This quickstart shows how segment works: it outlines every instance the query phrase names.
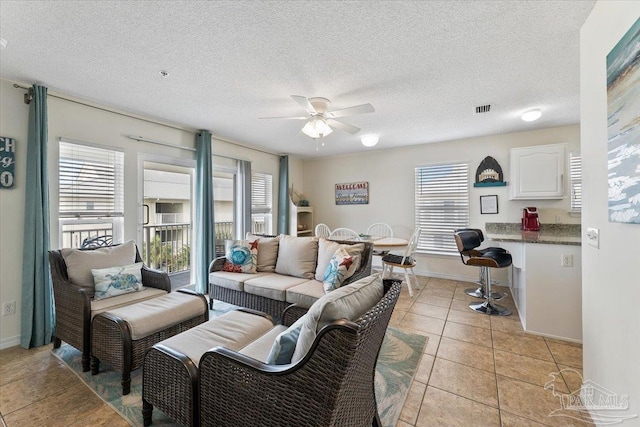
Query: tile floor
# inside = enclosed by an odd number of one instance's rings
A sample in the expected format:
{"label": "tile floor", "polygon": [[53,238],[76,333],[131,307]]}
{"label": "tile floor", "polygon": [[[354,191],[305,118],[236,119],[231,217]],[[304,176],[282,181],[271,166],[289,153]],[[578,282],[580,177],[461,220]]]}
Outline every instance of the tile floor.
{"label": "tile floor", "polygon": [[[466,306],[472,299],[463,293],[470,283],[420,277],[421,287],[410,299],[405,288],[395,310],[390,324],[404,330],[428,336],[429,342],[396,427],[419,426],[574,426],[593,425],[587,422],[563,417],[548,417],[549,413],[559,408],[559,399],[543,387],[551,373],[568,367],[581,373],[582,361],[581,346],[565,342],[537,337],[523,332],[516,314],[508,317],[490,317],[472,312]],[[126,422],[85,386],[75,375],[50,353],[51,345],[29,350],[16,347],[0,351],[0,413],[3,423],[9,427],[42,425],[53,426],[127,426]],[[580,375],[565,371],[554,385],[562,391],[579,389]],[[502,303],[515,311],[511,297]]]}

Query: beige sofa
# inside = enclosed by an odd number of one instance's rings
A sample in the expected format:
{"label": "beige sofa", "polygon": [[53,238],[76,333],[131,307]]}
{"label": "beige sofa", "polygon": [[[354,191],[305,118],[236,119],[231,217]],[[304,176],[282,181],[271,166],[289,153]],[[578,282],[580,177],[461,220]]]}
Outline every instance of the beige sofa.
{"label": "beige sofa", "polygon": [[314,237],[295,237],[286,235],[274,236],[258,236],[248,235],[246,240],[251,241],[258,239],[257,272],[252,274],[222,271],[226,260],[223,256],[214,260],[210,263],[209,288],[210,303],[217,300],[265,312],[276,318],[280,317],[286,307],[293,304],[305,311],[318,299],[324,295],[323,278],[332,256],[340,246],[345,248],[358,264],[353,275],[344,282],[343,286],[358,280],[371,274],[372,254],[372,244],[368,242],[352,241],[335,241]]}

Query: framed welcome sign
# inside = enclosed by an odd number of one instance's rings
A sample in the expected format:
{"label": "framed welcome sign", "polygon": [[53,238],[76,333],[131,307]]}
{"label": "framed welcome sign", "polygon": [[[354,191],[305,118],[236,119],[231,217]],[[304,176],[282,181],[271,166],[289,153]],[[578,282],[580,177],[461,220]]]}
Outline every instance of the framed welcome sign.
{"label": "framed welcome sign", "polygon": [[15,169],[14,171],[15,163],[15,140],[12,138],[0,137],[0,189],[12,188],[14,183]]}
{"label": "framed welcome sign", "polygon": [[336,205],[344,205],[365,204],[369,204],[369,195],[368,182],[356,182],[352,183],[335,184],[335,195]]}

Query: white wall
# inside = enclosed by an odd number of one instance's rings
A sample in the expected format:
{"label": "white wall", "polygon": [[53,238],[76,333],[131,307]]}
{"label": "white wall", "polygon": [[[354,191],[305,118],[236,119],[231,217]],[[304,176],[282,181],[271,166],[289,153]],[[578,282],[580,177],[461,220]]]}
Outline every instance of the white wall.
{"label": "white wall", "polygon": [[[568,151],[579,150],[579,125],[571,125],[540,130],[482,137],[439,143],[426,144],[398,149],[378,151],[337,157],[304,160],[304,192],[314,207],[314,223],[325,222],[330,228],[347,227],[363,233],[373,222],[385,222],[391,225],[396,236],[409,238],[414,228],[414,167],[449,162],[469,162],[471,181],[475,181],[475,173],[481,161],[487,156],[493,156],[502,167],[505,181],[509,181],[509,148],[558,143],[568,143]],[[558,201],[508,201],[509,187],[470,187],[470,226],[485,229],[485,222],[520,222],[522,208],[526,206],[536,206],[540,208],[541,223],[555,223],[558,214],[564,223],[580,223],[579,218],[568,217],[569,203],[568,196]],[[464,267],[458,256],[422,255],[418,256],[417,273],[433,276],[467,280],[476,280],[478,272],[475,268]],[[369,181],[370,201],[368,205],[335,205],[334,184],[358,181]],[[498,194],[499,214],[480,215],[479,195]],[[506,271],[496,273],[496,279],[506,281]]]}
{"label": "white wall", "polygon": [[[630,407],[628,411],[610,411],[609,415],[628,414],[640,415],[640,268],[639,258],[640,224],[608,223],[607,208],[607,139],[606,55],[640,16],[640,2],[624,1],[598,1],[581,30],[581,151],[583,159],[583,237],[588,226],[600,229],[600,249],[586,245],[582,245],[584,378],[591,380],[618,394],[629,394]],[[624,425],[640,425],[638,418],[624,423]]]}
{"label": "white wall", "polygon": [[[140,211],[143,184],[140,157],[155,161],[168,160],[175,164],[191,161],[195,167],[195,152],[132,140],[126,135],[134,135],[183,147],[195,148],[195,137],[192,132],[174,129],[125,116],[108,112],[49,96],[48,101],[50,189],[51,212],[58,212],[57,166],[59,137],[62,137],[125,150],[125,207],[124,240],[141,238]],[[19,344],[20,318],[24,202],[28,107],[22,100],[24,91],[12,88],[13,83],[0,78],[0,136],[15,138],[17,142],[16,163],[16,182],[13,190],[0,190],[0,303],[15,300],[17,304],[17,314],[12,316],[0,317],[0,349]],[[273,187],[277,189],[279,162],[278,156],[264,153],[220,140],[213,137],[213,154],[252,161],[252,170],[273,174]],[[58,233],[59,225],[52,214],[51,229],[51,248],[59,247]],[[277,217],[277,190],[273,192],[274,222]],[[29,86],[22,82],[21,86]]]}

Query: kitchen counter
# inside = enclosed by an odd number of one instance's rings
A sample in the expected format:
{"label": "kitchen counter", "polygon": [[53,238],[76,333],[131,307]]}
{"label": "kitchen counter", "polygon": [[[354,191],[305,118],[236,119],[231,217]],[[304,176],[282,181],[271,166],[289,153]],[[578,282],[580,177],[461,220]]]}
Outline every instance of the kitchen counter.
{"label": "kitchen counter", "polygon": [[541,224],[540,231],[522,231],[520,223],[486,223],[485,228],[486,238],[498,242],[516,242],[546,244],[567,245],[581,246],[581,224]]}

